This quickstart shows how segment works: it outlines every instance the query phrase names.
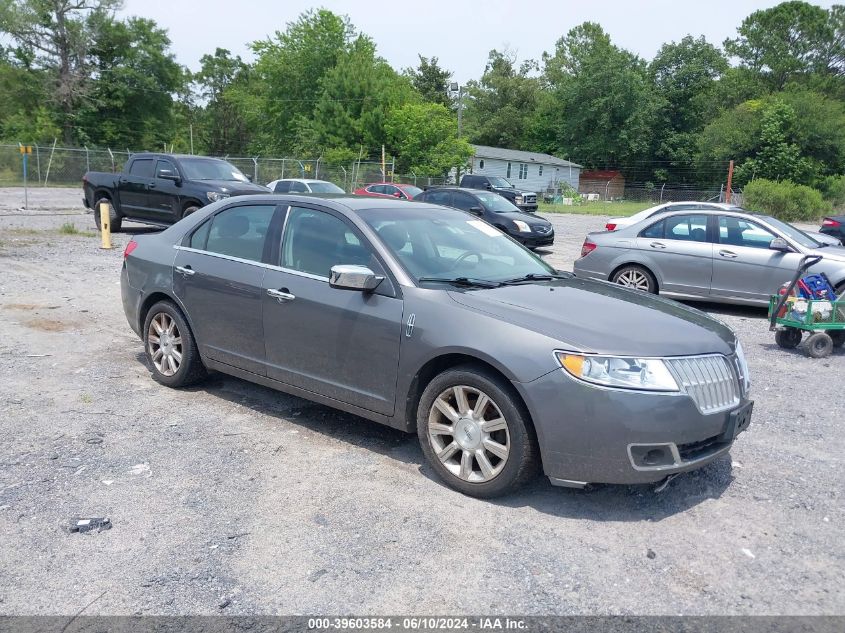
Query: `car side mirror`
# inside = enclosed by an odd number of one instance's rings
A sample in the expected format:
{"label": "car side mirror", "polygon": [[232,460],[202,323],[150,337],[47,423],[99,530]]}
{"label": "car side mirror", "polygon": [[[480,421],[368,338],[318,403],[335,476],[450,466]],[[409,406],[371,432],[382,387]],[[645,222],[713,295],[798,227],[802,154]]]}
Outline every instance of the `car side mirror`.
{"label": "car side mirror", "polygon": [[181,182],[181,178],[177,173],[172,170],[168,169],[161,169],[158,173],[158,178],[172,181],[177,184]]}
{"label": "car side mirror", "polygon": [[770,242],[769,249],[785,253],[789,253],[793,252],[793,250],[786,241],[782,238],[779,237],[774,239]]}
{"label": "car side mirror", "polygon": [[329,283],[332,288],[348,290],[355,290],[365,292],[371,292],[375,290],[385,278],[377,275],[367,267],[359,265],[349,265],[339,264],[331,267],[331,270]]}
{"label": "car side mirror", "polygon": [[474,207],[470,207],[468,211],[476,215],[483,215],[483,208],[479,206],[472,206]]}
{"label": "car side mirror", "polygon": [[492,185],[490,183],[486,183],[485,185],[485,189],[488,190],[492,190]]}

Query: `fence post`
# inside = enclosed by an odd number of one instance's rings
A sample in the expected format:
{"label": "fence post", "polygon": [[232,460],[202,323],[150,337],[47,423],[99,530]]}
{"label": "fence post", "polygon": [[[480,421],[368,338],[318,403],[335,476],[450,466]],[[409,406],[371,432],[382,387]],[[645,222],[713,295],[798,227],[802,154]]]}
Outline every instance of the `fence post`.
{"label": "fence post", "polygon": [[343,181],[344,185],[344,190],[347,190],[347,170],[341,165],[340,167],[343,171],[344,177]]}
{"label": "fence post", "polygon": [[86,172],[90,172],[90,160],[89,151],[86,144],[84,147],[86,155]]}
{"label": "fence post", "polygon": [[57,137],[55,137],[48,162],[47,168],[44,181],[44,185],[46,186],[48,181],[51,164],[57,141]]}
{"label": "fence post", "polygon": [[664,182],[661,188],[660,197],[660,201],[658,202],[662,203],[663,198],[663,194],[665,187],[665,182]]}
{"label": "fence post", "polygon": [[39,186],[41,183],[41,178],[40,159],[39,148],[37,144],[35,146],[37,169],[38,178]]}
{"label": "fence post", "polygon": [[285,167],[285,163],[286,159],[282,158],[282,163],[280,179],[283,179],[284,177]]}
{"label": "fence post", "polygon": [[253,158],[252,158],[254,165],[253,181],[256,182],[258,181],[258,156],[257,156]]}
{"label": "fence post", "polygon": [[610,181],[609,179],[606,185],[606,191],[605,200],[608,201],[609,201],[609,187]]}
{"label": "fence post", "polygon": [[112,150],[109,148],[107,148],[108,152],[110,156],[112,167],[112,173],[116,172],[114,156]]}
{"label": "fence post", "polygon": [[416,173],[412,171],[412,175],[414,179],[414,186],[417,186],[417,177]]}
{"label": "fence post", "polygon": [[317,160],[316,162],[315,169],[315,173],[314,177],[315,179],[319,179],[319,169],[320,161],[322,156],[320,155]]}

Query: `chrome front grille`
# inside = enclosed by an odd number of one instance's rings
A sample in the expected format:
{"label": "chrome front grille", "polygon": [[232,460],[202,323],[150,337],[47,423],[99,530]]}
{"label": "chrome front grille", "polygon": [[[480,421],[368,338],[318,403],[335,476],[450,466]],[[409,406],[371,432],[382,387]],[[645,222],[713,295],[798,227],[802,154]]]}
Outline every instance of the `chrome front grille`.
{"label": "chrome front grille", "polygon": [[666,359],[667,366],[676,379],[682,390],[692,398],[701,412],[707,414],[729,409],[739,404],[741,397],[741,385],[733,366],[724,355],[708,355],[703,356],[672,358]]}
{"label": "chrome front grille", "polygon": [[536,202],[536,195],[532,194],[525,194],[524,193],[523,198],[524,203],[532,204]]}
{"label": "chrome front grille", "polygon": [[534,229],[536,233],[541,234],[547,234],[551,232],[552,228],[551,226],[535,226]]}

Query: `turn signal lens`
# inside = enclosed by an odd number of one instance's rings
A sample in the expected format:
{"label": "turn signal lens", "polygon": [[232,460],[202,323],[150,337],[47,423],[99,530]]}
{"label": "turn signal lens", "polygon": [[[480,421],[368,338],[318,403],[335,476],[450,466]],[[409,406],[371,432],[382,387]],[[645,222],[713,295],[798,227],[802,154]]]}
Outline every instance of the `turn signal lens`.
{"label": "turn signal lens", "polygon": [[612,223],[608,223],[605,225],[605,229],[608,231],[613,231],[616,229],[617,225],[618,224]]}
{"label": "turn signal lens", "polygon": [[565,352],[556,352],[558,361],[569,374],[578,379],[603,386],[615,388],[671,392],[679,391],[678,384],[663,361],[658,359],[635,358],[570,354]]}

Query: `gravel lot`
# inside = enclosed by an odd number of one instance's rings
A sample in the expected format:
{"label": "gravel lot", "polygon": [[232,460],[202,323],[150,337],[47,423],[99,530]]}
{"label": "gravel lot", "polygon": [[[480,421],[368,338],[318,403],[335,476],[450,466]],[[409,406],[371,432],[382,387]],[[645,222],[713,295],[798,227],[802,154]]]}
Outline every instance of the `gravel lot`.
{"label": "gravel lot", "polygon": [[[93,230],[92,218],[80,213],[79,189],[32,191],[29,215],[17,211],[24,200],[20,189],[0,189],[0,534],[0,614],[73,614],[87,606],[84,614],[386,614],[845,614],[843,387],[845,383],[845,352],[820,361],[776,348],[763,311],[698,304],[736,329],[749,356],[756,407],[752,425],[727,457],[701,471],[680,476],[659,494],[651,487],[601,487],[586,491],[554,488],[542,477],[517,495],[489,503],[465,497],[442,486],[425,465],[415,437],[232,378],[217,376],[198,388],[176,392],[151,381],[140,344],[125,322],[119,295],[119,266],[128,234],[115,235],[115,251],[99,250],[97,235],[64,235],[56,229],[68,220],[84,232]],[[550,215],[559,238],[548,259],[563,269],[571,266],[586,232],[603,227],[604,216]],[[62,528],[73,515],[110,517],[114,528],[101,533],[69,534]]]}

